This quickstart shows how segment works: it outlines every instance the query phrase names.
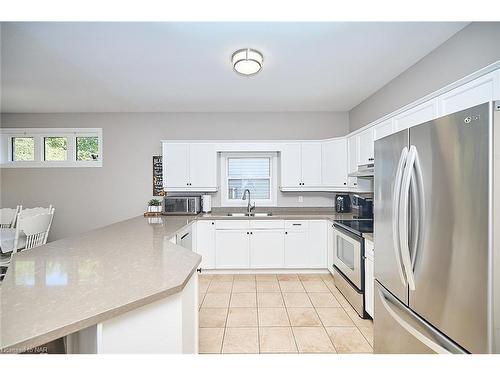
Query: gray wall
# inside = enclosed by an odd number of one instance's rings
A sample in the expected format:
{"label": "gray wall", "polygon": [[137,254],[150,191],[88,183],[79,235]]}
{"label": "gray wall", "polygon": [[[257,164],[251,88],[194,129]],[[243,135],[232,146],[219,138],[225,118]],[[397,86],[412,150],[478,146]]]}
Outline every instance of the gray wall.
{"label": "gray wall", "polygon": [[374,94],[352,109],[349,113],[351,131],[358,129],[381,117],[445,86],[500,59],[500,22],[493,23],[473,23],[469,25],[386,85]]}
{"label": "gray wall", "polygon": [[[57,239],[132,217],[143,213],[152,194],[152,155],[161,154],[160,139],[229,139],[252,140],[287,139],[320,139],[345,135],[348,131],[348,114],[335,112],[300,113],[152,113],[36,114],[17,114],[5,113],[1,115],[1,127],[103,127],[103,168],[37,168],[0,169],[0,207],[7,207],[22,203],[25,207],[53,204],[56,210],[51,239]],[[321,194],[311,193],[303,194],[303,203],[298,203],[298,193],[280,193],[278,199],[279,206],[332,206],[334,194]]]}

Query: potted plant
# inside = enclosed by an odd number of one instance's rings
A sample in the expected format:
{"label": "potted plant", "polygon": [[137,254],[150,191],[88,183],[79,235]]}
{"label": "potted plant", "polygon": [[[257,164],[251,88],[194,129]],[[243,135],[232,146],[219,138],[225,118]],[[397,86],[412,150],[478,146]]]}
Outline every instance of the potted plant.
{"label": "potted plant", "polygon": [[151,199],[148,203],[148,212],[161,212],[162,210],[161,204],[162,206],[162,204],[160,200],[158,199]]}

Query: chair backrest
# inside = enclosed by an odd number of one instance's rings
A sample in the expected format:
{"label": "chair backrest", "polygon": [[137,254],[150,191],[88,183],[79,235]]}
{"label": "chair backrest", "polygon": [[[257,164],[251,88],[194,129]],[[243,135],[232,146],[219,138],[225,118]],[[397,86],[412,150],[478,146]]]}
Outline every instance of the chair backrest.
{"label": "chair backrest", "polygon": [[43,207],[39,207],[24,209],[20,211],[20,213],[21,217],[25,217],[32,216],[45,213],[50,213],[52,209],[52,205],[51,205],[47,208]]}
{"label": "chair backrest", "polygon": [[22,208],[22,206],[17,206],[15,209],[11,208],[1,208],[0,211],[0,228],[10,228],[14,227],[17,217],[17,215]]}
{"label": "chair backrest", "polygon": [[51,225],[55,209],[51,207],[51,211],[31,216],[21,216],[21,213],[18,214],[18,221],[16,229],[16,233],[13,252],[17,252],[19,236],[22,231],[26,236],[26,244],[23,250],[25,249],[29,249],[46,244]]}

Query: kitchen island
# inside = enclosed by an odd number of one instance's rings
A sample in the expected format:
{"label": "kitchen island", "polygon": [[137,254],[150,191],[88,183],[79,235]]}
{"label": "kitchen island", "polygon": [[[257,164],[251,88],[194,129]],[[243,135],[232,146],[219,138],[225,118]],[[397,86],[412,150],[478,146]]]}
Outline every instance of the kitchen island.
{"label": "kitchen island", "polygon": [[52,242],[38,248],[15,254],[0,290],[0,353],[18,353],[62,337],[66,339],[66,345],[68,353],[196,353],[198,345],[198,287],[196,270],[202,259],[199,255],[172,242],[177,232],[189,226],[195,217],[163,217],[150,220],[141,216],[68,238]]}

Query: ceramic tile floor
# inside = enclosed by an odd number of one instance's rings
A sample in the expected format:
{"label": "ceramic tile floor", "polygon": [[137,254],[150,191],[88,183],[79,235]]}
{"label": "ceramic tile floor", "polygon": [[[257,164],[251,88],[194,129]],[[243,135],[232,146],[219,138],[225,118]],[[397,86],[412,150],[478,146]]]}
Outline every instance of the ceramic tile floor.
{"label": "ceramic tile floor", "polygon": [[202,274],[199,278],[200,303],[199,320],[199,353],[373,353],[373,321],[360,319],[347,301],[335,287],[330,274],[287,274],[231,275],[210,275]]}

